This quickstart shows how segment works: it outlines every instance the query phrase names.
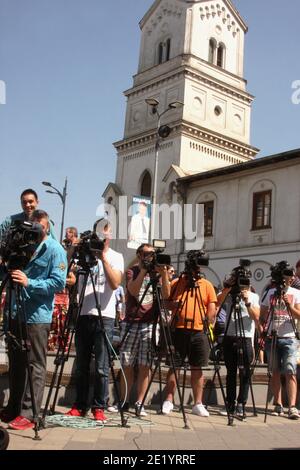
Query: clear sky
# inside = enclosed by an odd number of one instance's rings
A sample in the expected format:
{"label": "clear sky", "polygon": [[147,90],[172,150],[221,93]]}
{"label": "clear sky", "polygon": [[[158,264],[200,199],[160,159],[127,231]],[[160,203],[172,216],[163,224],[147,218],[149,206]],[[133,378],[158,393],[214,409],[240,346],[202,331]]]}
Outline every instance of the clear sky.
{"label": "clear sky", "polygon": [[[40,208],[47,209],[56,225],[57,235],[60,229],[61,203],[57,196],[47,194],[40,181],[47,180],[62,191],[65,176],[69,177],[65,224],[77,226],[81,231],[90,229],[96,217],[96,209],[101,200],[101,195],[109,181],[115,181],[116,154],[112,143],[123,138],[125,107],[125,98],[122,93],[132,85],[132,77],[137,71],[140,38],[139,21],[154,1],[146,0],[0,0],[0,79],[6,83],[6,105],[0,104],[0,143],[1,173],[0,221],[8,214],[19,212],[19,195],[24,188],[33,187],[40,195]],[[234,3],[249,27],[245,50],[245,77],[248,81],[248,91],[256,97],[253,107],[251,144],[261,149],[260,157],[299,147],[300,105],[292,104],[292,82],[300,79],[299,54],[299,28],[300,0],[235,0]]]}

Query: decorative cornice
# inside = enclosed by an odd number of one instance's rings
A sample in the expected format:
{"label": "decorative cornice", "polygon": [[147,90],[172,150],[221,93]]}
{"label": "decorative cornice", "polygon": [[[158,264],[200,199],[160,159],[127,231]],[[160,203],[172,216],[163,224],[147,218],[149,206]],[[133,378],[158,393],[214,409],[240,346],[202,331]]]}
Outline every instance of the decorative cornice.
{"label": "decorative cornice", "polygon": [[251,104],[254,98],[251,94],[242,91],[232,86],[224,84],[225,83],[191,67],[186,65],[182,65],[169,73],[162,77],[158,77],[145,84],[137,86],[125,91],[124,94],[127,98],[142,96],[147,94],[156,92],[158,88],[160,88],[166,84],[178,80],[183,77],[193,78],[199,82],[211,87],[215,90],[221,91],[230,97],[232,97],[246,103]]}
{"label": "decorative cornice", "polygon": [[[253,159],[259,151],[259,149],[223,135],[187,122],[169,123],[169,125],[172,129],[172,137],[183,135],[190,137],[194,141],[196,140],[200,143],[204,143],[211,146],[216,147],[223,151],[236,155],[237,158],[247,160]],[[157,135],[155,130],[151,131],[131,138],[124,139],[115,143],[114,144],[119,156],[125,153],[124,158],[126,159],[128,155],[128,151],[136,152],[139,148],[141,150],[135,154],[136,158],[153,153],[153,148],[148,146],[152,144],[155,145]],[[200,144],[197,148],[198,142],[191,142],[191,149],[202,151],[205,153],[205,149],[201,149]],[[161,143],[160,148],[168,148],[170,143],[173,145],[172,140],[171,142]],[[224,160],[225,155],[220,153],[219,156],[217,152],[212,156]],[[147,149],[142,149],[145,145]],[[234,160],[230,163],[236,163]]]}
{"label": "decorative cornice", "polygon": [[194,139],[196,138],[201,141],[219,148],[228,152],[233,153],[240,157],[248,159],[253,159],[259,151],[259,149],[249,145],[245,144],[240,141],[233,139],[227,137],[223,135],[190,123],[183,122],[175,130],[180,133],[190,137]]}
{"label": "decorative cornice", "polygon": [[[229,14],[225,7],[219,4],[215,4],[217,5],[211,3],[205,6],[201,6],[199,10],[200,12],[200,17],[201,21],[205,21],[210,19],[210,17],[215,18],[217,15],[220,19],[227,28],[228,30],[232,32],[233,38],[241,31],[233,17],[233,13]],[[240,16],[239,19],[245,32],[247,31],[247,26],[243,21]],[[239,13],[234,9],[235,16]]]}
{"label": "decorative cornice", "polygon": [[[159,6],[160,1],[156,1],[150,8],[139,23],[142,30],[143,28],[152,15],[152,17],[147,27],[147,33],[150,35],[162,21],[163,19],[171,17],[171,16],[179,18],[183,15],[183,7],[178,7],[180,6],[174,4],[173,1],[165,2]],[[155,14],[154,12],[157,7],[157,11]]]}

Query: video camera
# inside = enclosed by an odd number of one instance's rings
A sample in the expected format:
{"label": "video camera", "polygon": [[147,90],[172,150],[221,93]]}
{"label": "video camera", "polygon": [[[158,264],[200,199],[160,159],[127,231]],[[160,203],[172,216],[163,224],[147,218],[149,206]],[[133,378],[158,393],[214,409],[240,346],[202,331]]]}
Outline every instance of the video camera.
{"label": "video camera", "polygon": [[163,253],[164,250],[166,246],[166,242],[163,240],[153,240],[154,254],[153,252],[149,252],[149,254],[144,255],[143,263],[143,267],[149,272],[154,272],[156,267],[171,265],[171,259],[170,255],[164,254]]}
{"label": "video camera", "polygon": [[27,266],[36,248],[36,245],[40,243],[43,237],[43,228],[40,223],[24,221],[15,221],[10,227],[0,245],[0,255],[8,270],[23,269]]}
{"label": "video camera", "polygon": [[279,288],[283,289],[286,285],[284,277],[287,276],[291,277],[294,276],[294,271],[290,264],[286,261],[281,261],[270,267],[271,274],[271,278],[272,282],[276,285],[277,288]]}
{"label": "video camera", "polygon": [[232,270],[230,277],[227,281],[224,282],[224,287],[231,287],[232,291],[239,291],[245,288],[249,288],[250,284],[250,279],[252,276],[249,266],[251,265],[251,261],[247,259],[240,259],[240,264]]}
{"label": "video camera", "polygon": [[79,266],[83,268],[96,266],[99,258],[105,246],[105,241],[106,239],[103,235],[102,231],[109,224],[105,219],[101,219],[95,222],[92,232],[91,230],[81,233],[79,242],[76,248],[74,253],[73,258],[78,259]]}
{"label": "video camera", "polygon": [[199,271],[201,266],[208,266],[209,264],[209,255],[203,250],[190,250],[187,254],[187,258],[185,262],[185,271],[188,272],[195,271]]}

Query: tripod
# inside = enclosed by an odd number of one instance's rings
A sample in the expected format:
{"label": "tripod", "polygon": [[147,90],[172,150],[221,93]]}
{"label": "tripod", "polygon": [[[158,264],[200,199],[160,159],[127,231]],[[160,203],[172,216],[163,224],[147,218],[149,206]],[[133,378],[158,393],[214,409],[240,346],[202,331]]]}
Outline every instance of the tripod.
{"label": "tripod", "polygon": [[[78,323],[83,305],[87,285],[89,278],[91,281],[96,310],[98,314],[97,319],[100,325],[100,332],[103,337],[105,347],[108,356],[109,366],[113,380],[114,388],[119,405],[121,417],[121,423],[124,428],[126,426],[126,422],[120,402],[119,393],[112,361],[110,347],[110,343],[105,328],[100,305],[97,294],[95,284],[93,273],[91,269],[93,265],[87,264],[80,270],[76,274],[76,281],[69,307],[62,335],[62,341],[60,341],[55,360],[55,367],[43,414],[43,421],[45,420],[51,399],[52,393],[55,387],[55,393],[53,401],[50,407],[51,414],[54,414],[59,390],[65,364],[69,358],[70,350],[74,334],[78,326]],[[77,303],[76,299],[80,276],[83,277],[81,290],[79,296],[79,302]]]}
{"label": "tripod", "polygon": [[268,382],[267,393],[264,417],[264,423],[267,419],[271,383],[274,375],[274,372],[278,370],[277,365],[277,355],[280,348],[280,341],[283,339],[299,339],[299,334],[296,327],[295,320],[292,314],[289,304],[284,300],[285,288],[284,283],[280,283],[276,288],[273,294],[269,295],[269,309],[263,328],[264,334],[259,347],[258,356],[261,349],[264,337],[266,337],[266,345],[269,350],[268,365]]}
{"label": "tripod", "polygon": [[[210,352],[213,358],[213,362],[215,371],[213,381],[217,375],[228,418],[228,425],[232,425],[232,418],[229,413],[225,397],[225,393],[220,374],[220,364],[214,348],[208,320],[206,313],[206,308],[203,300],[199,283],[201,276],[200,272],[192,273],[191,270],[185,270],[180,276],[176,287],[183,285],[185,286],[179,300],[178,308],[173,319],[178,323],[178,318],[181,318],[182,325],[185,331],[194,330],[195,327],[199,328],[202,324],[203,333],[207,338]],[[185,390],[186,368],[185,366],[184,373],[183,395]],[[193,299],[193,309],[189,308],[188,303],[189,299]],[[177,291],[175,291],[171,297],[175,297]],[[186,357],[187,351],[184,352]],[[189,316],[191,312],[193,316]]]}
{"label": "tripod", "polygon": [[[170,359],[171,365],[171,369],[174,374],[176,386],[180,402],[180,410],[181,408],[184,424],[184,428],[189,429],[183,404],[183,399],[179,384],[179,380],[176,372],[175,361],[173,352],[172,337],[164,303],[161,293],[161,287],[159,283],[159,277],[154,273],[152,275],[144,293],[144,297],[147,291],[152,285],[153,297],[153,303],[155,307],[156,315],[156,319],[153,326],[153,331],[155,332],[158,324],[160,329],[160,340],[156,350],[156,355],[155,366],[152,372],[148,385],[141,403],[139,411],[141,411],[146,400],[149,391],[154,379],[157,369],[159,369],[160,402],[162,414],[162,390],[161,369],[161,365],[164,355],[164,347],[167,347],[167,355]],[[155,333],[153,333],[152,340],[155,340]]]}
{"label": "tripod", "polygon": [[[22,288],[19,284],[13,282],[8,273],[0,288],[0,299],[5,287],[7,288],[7,296],[6,305],[8,306],[7,313],[7,325],[5,329],[5,334],[8,342],[9,358],[9,378],[10,400],[19,403],[31,401],[34,427],[34,440],[39,440],[41,439],[38,433],[40,426],[34,391],[31,365],[30,360],[31,343],[30,343],[25,305]],[[16,314],[13,319],[12,306],[12,301],[16,306]],[[20,382],[20,378],[24,384],[24,388],[19,391]],[[21,370],[23,363],[25,366],[25,371]],[[29,385],[29,394],[26,390]],[[15,369],[16,367],[18,378],[16,375]]]}
{"label": "tripod", "polygon": [[[234,413],[236,394],[236,372],[239,371],[239,389],[238,403],[242,403],[242,413],[241,420],[245,419],[245,405],[248,395],[248,388],[250,388],[254,416],[257,416],[257,412],[254,399],[251,368],[252,356],[252,337],[254,334],[254,321],[247,310],[245,313],[245,308],[251,307],[246,305],[243,308],[241,290],[240,286],[233,286],[230,293],[231,303],[230,311],[226,320],[226,326],[223,338],[223,350],[227,374],[226,380],[227,384],[227,402],[232,418]],[[221,307],[222,308],[228,298],[228,292]]]}

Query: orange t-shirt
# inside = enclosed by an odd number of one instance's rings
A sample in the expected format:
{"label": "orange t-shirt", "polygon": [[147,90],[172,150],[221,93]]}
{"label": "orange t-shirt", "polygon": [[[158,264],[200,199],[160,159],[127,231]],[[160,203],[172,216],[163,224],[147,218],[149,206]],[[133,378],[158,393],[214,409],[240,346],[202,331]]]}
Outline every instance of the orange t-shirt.
{"label": "orange t-shirt", "polygon": [[171,292],[169,300],[180,302],[173,312],[176,316],[176,328],[183,328],[203,331],[203,326],[202,317],[206,315],[208,303],[217,303],[217,299],[213,285],[205,279],[200,279],[195,282],[197,287],[189,289],[188,278],[182,275],[182,277],[171,282]]}

